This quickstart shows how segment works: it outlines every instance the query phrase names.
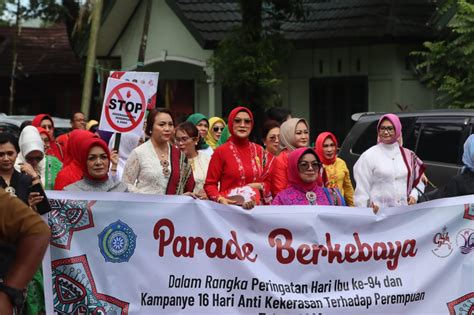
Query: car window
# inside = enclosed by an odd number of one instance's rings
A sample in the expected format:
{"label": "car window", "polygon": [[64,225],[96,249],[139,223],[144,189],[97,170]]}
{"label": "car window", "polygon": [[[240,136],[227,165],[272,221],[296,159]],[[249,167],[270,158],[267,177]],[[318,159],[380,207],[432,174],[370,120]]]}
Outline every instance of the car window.
{"label": "car window", "polygon": [[415,152],[422,160],[427,161],[455,164],[459,164],[463,145],[464,133],[466,126],[458,124],[428,123],[423,123],[420,128],[416,130],[415,134],[419,135],[418,143]]}
{"label": "car window", "polygon": [[[374,120],[376,121],[371,122],[367,128],[363,132],[356,142],[352,149],[352,153],[361,154],[365,151],[372,146],[376,144],[377,138],[377,128],[378,120]],[[413,150],[416,142],[413,138],[414,128],[414,123],[416,119],[411,117],[404,117],[400,119],[402,126],[403,146],[409,149]]]}

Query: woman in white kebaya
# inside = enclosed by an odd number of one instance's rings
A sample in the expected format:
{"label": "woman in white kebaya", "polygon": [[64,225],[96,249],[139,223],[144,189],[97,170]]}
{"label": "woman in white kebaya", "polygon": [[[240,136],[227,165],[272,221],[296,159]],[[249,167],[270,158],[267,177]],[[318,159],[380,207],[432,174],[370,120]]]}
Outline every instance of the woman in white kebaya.
{"label": "woman in white kebaya", "polygon": [[354,166],[354,178],[356,182],[356,186],[354,198],[356,207],[372,207],[376,213],[380,208],[410,205],[417,203],[419,193],[424,191],[425,186],[421,179],[423,176],[425,167],[422,161],[416,156],[414,152],[402,147],[401,133],[402,129],[401,123],[398,117],[393,114],[387,114],[381,117],[377,126],[378,138],[378,144],[365,151]]}

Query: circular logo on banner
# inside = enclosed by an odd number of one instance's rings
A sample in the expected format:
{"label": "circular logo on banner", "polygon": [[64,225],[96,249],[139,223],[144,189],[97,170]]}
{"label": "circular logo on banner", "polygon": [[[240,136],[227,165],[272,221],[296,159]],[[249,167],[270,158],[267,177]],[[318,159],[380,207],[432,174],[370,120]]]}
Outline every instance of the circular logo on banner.
{"label": "circular logo on banner", "polygon": [[143,93],[139,87],[129,82],[118,84],[118,85],[112,89],[106,99],[105,114],[106,119],[110,126],[118,132],[127,132],[132,130],[139,126],[143,119],[147,102]]}
{"label": "circular logo on banner", "polygon": [[466,228],[458,232],[456,239],[456,243],[459,247],[462,254],[467,254],[471,253],[474,249],[474,230],[469,228]]}
{"label": "circular logo on banner", "polygon": [[128,262],[134,252],[136,245],[136,240],[137,236],[129,226],[121,221],[119,220],[107,226],[98,236],[99,238],[99,247],[102,254],[106,261],[115,263]]}

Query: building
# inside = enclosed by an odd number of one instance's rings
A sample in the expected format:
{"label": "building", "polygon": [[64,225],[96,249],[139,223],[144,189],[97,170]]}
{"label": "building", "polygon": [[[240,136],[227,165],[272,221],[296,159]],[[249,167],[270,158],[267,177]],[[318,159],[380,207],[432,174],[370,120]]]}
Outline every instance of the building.
{"label": "building", "polygon": [[[56,116],[69,117],[72,111],[79,110],[81,99],[81,68],[80,63],[70,46],[65,25],[59,24],[48,28],[39,28],[25,27],[21,28],[21,34],[17,44],[18,54],[18,61],[15,79],[15,88],[13,114],[20,115],[25,114],[29,115],[46,112]],[[10,87],[12,68],[14,38],[16,31],[16,27],[0,27],[0,36],[4,39],[0,46],[0,112],[8,113],[9,107]]]}
{"label": "building", "polygon": [[[283,24],[284,35],[293,42],[296,49],[287,66],[285,79],[281,87],[283,105],[291,109],[294,115],[311,119],[312,135],[323,130],[334,130],[338,136],[345,134],[352,124],[350,117],[354,112],[369,111],[399,111],[403,109],[421,109],[432,108],[435,104],[435,93],[418,81],[410,52],[420,48],[423,41],[434,38],[434,30],[427,25],[436,7],[432,0],[325,0],[309,1],[303,2],[308,16],[302,21],[291,21]],[[153,0],[151,10],[148,38],[143,71],[160,71],[160,90],[164,103],[183,116],[196,110],[208,115],[221,115],[223,111],[221,86],[213,80],[213,69],[206,64],[217,44],[233,26],[239,25],[241,19],[237,0]],[[145,16],[146,1],[130,0],[105,2],[97,53],[99,58],[120,58],[123,71],[136,69]]]}

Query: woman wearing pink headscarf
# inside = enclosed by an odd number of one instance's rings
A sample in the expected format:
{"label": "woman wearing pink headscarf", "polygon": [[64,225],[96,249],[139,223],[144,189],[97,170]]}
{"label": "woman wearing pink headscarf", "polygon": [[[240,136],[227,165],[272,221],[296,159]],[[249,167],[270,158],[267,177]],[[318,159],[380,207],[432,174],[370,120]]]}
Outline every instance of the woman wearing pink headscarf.
{"label": "woman wearing pink headscarf", "polygon": [[381,117],[377,126],[378,138],[378,144],[370,148],[362,154],[354,166],[354,178],[356,182],[356,186],[354,198],[356,207],[364,207],[371,206],[376,213],[380,208],[415,204],[418,199],[418,195],[419,191],[424,191],[425,186],[421,180],[424,173],[425,166],[421,160],[411,151],[401,146],[402,140],[401,136],[402,128],[399,118],[393,114],[387,114]]}
{"label": "woman wearing pink headscarf", "polygon": [[288,154],[288,177],[289,187],[278,193],[272,203],[274,205],[327,205],[346,206],[345,201],[338,188],[326,188],[319,185],[318,179],[322,165],[315,151],[310,148],[299,148]]}

